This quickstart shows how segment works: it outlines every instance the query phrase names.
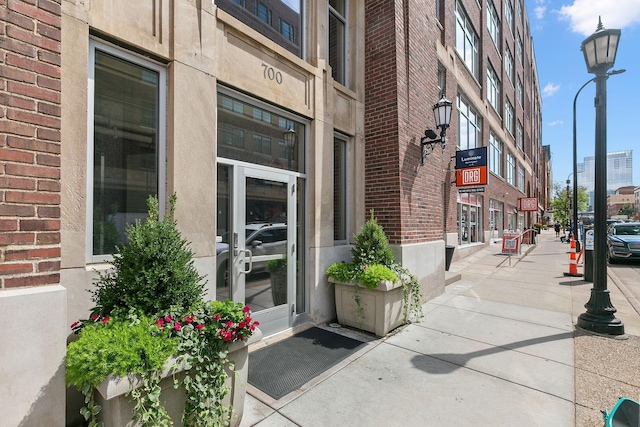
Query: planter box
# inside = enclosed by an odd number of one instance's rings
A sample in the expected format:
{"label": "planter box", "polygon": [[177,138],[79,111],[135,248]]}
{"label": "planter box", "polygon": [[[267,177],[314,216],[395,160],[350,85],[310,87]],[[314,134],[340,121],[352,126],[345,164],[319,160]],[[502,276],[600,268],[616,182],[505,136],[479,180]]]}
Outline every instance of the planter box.
{"label": "planter box", "polygon": [[363,285],[359,287],[360,300],[363,309],[364,319],[357,315],[357,307],[354,297],[354,284],[334,281],[330,276],[329,281],[335,284],[335,298],[338,323],[367,331],[381,337],[385,336],[391,331],[404,323],[403,308],[403,288],[401,282],[382,281],[376,289],[366,289]]}
{"label": "planter box", "polygon": [[[102,407],[98,418],[104,422],[104,427],[134,427],[139,425],[132,422],[132,415],[134,405],[125,394],[130,389],[130,380],[118,377],[106,380],[99,385],[96,390],[96,403]],[[228,377],[225,384],[232,388],[223,401],[224,405],[233,407],[233,418],[229,426],[238,426],[242,418],[245,398],[248,372],[248,346],[262,338],[262,334],[258,328],[248,341],[234,342],[229,347],[229,361],[234,364],[235,373],[227,369]],[[185,392],[183,388],[173,389],[173,377],[169,371],[173,361],[169,361],[163,375],[163,379],[160,384],[162,388],[161,397],[165,407],[175,426],[180,426],[186,398]],[[179,379],[185,375],[181,372],[175,374]]]}

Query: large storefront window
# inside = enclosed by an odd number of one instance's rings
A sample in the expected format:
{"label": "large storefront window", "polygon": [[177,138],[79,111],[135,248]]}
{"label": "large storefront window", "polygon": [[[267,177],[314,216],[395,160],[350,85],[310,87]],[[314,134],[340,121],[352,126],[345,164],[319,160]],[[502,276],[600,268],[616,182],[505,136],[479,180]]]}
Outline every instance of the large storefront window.
{"label": "large storefront window", "polygon": [[298,0],[284,0],[268,1],[253,0],[249,1],[243,0],[215,0],[216,5],[223,10],[284,48],[302,58],[302,34],[304,33],[302,23],[302,2]]}
{"label": "large storefront window", "polygon": [[458,220],[458,234],[459,244],[469,244],[483,241],[482,197],[475,194],[463,193],[458,193],[458,208],[457,212]]}
{"label": "large storefront window", "polygon": [[115,252],[115,245],[125,240],[125,227],[136,220],[147,218],[146,200],[151,194],[160,196],[160,205],[164,206],[164,191],[159,182],[163,182],[164,164],[164,142],[165,68],[97,41],[91,40],[90,45],[89,72],[89,84],[88,175],[91,181],[88,187],[87,229],[88,257],[90,261],[103,261]]}

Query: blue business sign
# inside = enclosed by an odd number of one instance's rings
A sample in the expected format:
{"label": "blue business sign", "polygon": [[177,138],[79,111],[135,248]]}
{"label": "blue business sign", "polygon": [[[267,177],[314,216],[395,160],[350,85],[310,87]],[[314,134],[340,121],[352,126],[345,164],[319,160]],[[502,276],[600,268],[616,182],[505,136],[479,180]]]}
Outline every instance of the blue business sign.
{"label": "blue business sign", "polygon": [[487,166],[487,147],[481,147],[472,149],[459,151],[456,152],[456,169],[461,169],[482,166]]}

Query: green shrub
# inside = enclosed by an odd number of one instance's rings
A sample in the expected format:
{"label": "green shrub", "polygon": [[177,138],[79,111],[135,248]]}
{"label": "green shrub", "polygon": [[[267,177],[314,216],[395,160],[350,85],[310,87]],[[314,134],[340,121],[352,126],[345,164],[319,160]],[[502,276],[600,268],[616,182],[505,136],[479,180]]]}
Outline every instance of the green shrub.
{"label": "green shrub", "polygon": [[377,287],[381,281],[387,281],[398,282],[398,277],[392,270],[386,266],[379,264],[367,265],[363,270],[359,277],[362,284],[368,289],[373,289]]}
{"label": "green shrub", "polygon": [[94,313],[103,316],[109,316],[116,311],[127,313],[132,307],[149,316],[167,310],[172,306],[182,306],[186,308],[203,299],[204,289],[203,277],[199,275],[193,264],[193,253],[188,247],[187,241],[182,238],[173,218],[177,196],[172,195],[170,199],[170,213],[160,220],[158,199],[150,196],[147,201],[149,218],[144,222],[138,221],[126,229],[127,242],[118,244],[117,251],[112,262],[113,270],[105,273],[100,273],[92,299],[95,303]]}
{"label": "green shrub", "polygon": [[352,263],[356,265],[367,265],[380,264],[389,267],[395,263],[395,259],[390,247],[386,236],[382,227],[377,222],[374,217],[374,213],[371,209],[371,217],[354,237],[355,239],[355,245],[352,249],[353,258]]}
{"label": "green shrub", "polygon": [[149,371],[159,371],[164,365],[170,356],[177,351],[177,339],[170,339],[165,333],[161,332],[149,317],[131,318],[118,320],[106,318],[95,318],[96,323],[85,325],[78,339],[68,344],[66,359],[66,384],[77,386],[80,390],[85,384],[95,387],[112,374],[124,377],[131,373],[136,374],[143,374]]}

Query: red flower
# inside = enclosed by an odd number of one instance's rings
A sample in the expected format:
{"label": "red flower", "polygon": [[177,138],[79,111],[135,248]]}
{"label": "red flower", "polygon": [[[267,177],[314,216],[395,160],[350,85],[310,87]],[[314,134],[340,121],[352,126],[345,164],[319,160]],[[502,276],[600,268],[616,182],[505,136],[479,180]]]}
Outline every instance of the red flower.
{"label": "red flower", "polygon": [[101,319],[101,322],[104,324],[108,323],[110,319],[108,318],[110,317],[105,317]]}
{"label": "red flower", "polygon": [[175,322],[174,327],[174,328],[176,331],[180,331],[181,330],[181,326],[180,322]]}
{"label": "red flower", "polygon": [[170,315],[166,315],[164,319],[165,319],[166,322],[172,322],[173,319],[172,318]]}
{"label": "red flower", "polygon": [[226,342],[231,341],[233,337],[232,333],[227,331],[225,331],[221,333],[224,342]]}
{"label": "red flower", "polygon": [[249,306],[247,305],[245,305],[243,309],[243,312],[246,313],[250,312],[251,310]]}
{"label": "red flower", "polygon": [[213,320],[217,321],[221,320],[221,317],[219,313],[217,313],[213,316]]}
{"label": "red flower", "polygon": [[203,329],[205,325],[201,323],[196,325],[196,329],[199,331]]}
{"label": "red flower", "polygon": [[185,319],[185,323],[189,324],[192,323],[193,319],[194,318],[190,316],[186,316]]}
{"label": "red flower", "polygon": [[92,313],[90,317],[92,321],[93,319],[94,321],[98,319],[99,315],[98,317],[98,314],[94,313]]}
{"label": "red flower", "polygon": [[73,323],[72,323],[70,327],[73,329],[74,328],[75,328],[81,324],[79,323],[81,322],[77,321]]}
{"label": "red flower", "polygon": [[165,322],[164,322],[163,318],[157,318],[159,319],[155,322],[157,326],[159,326],[161,328],[163,327]]}
{"label": "red flower", "polygon": [[233,326],[233,322],[231,321],[227,321],[225,325],[227,328],[231,328]]}

